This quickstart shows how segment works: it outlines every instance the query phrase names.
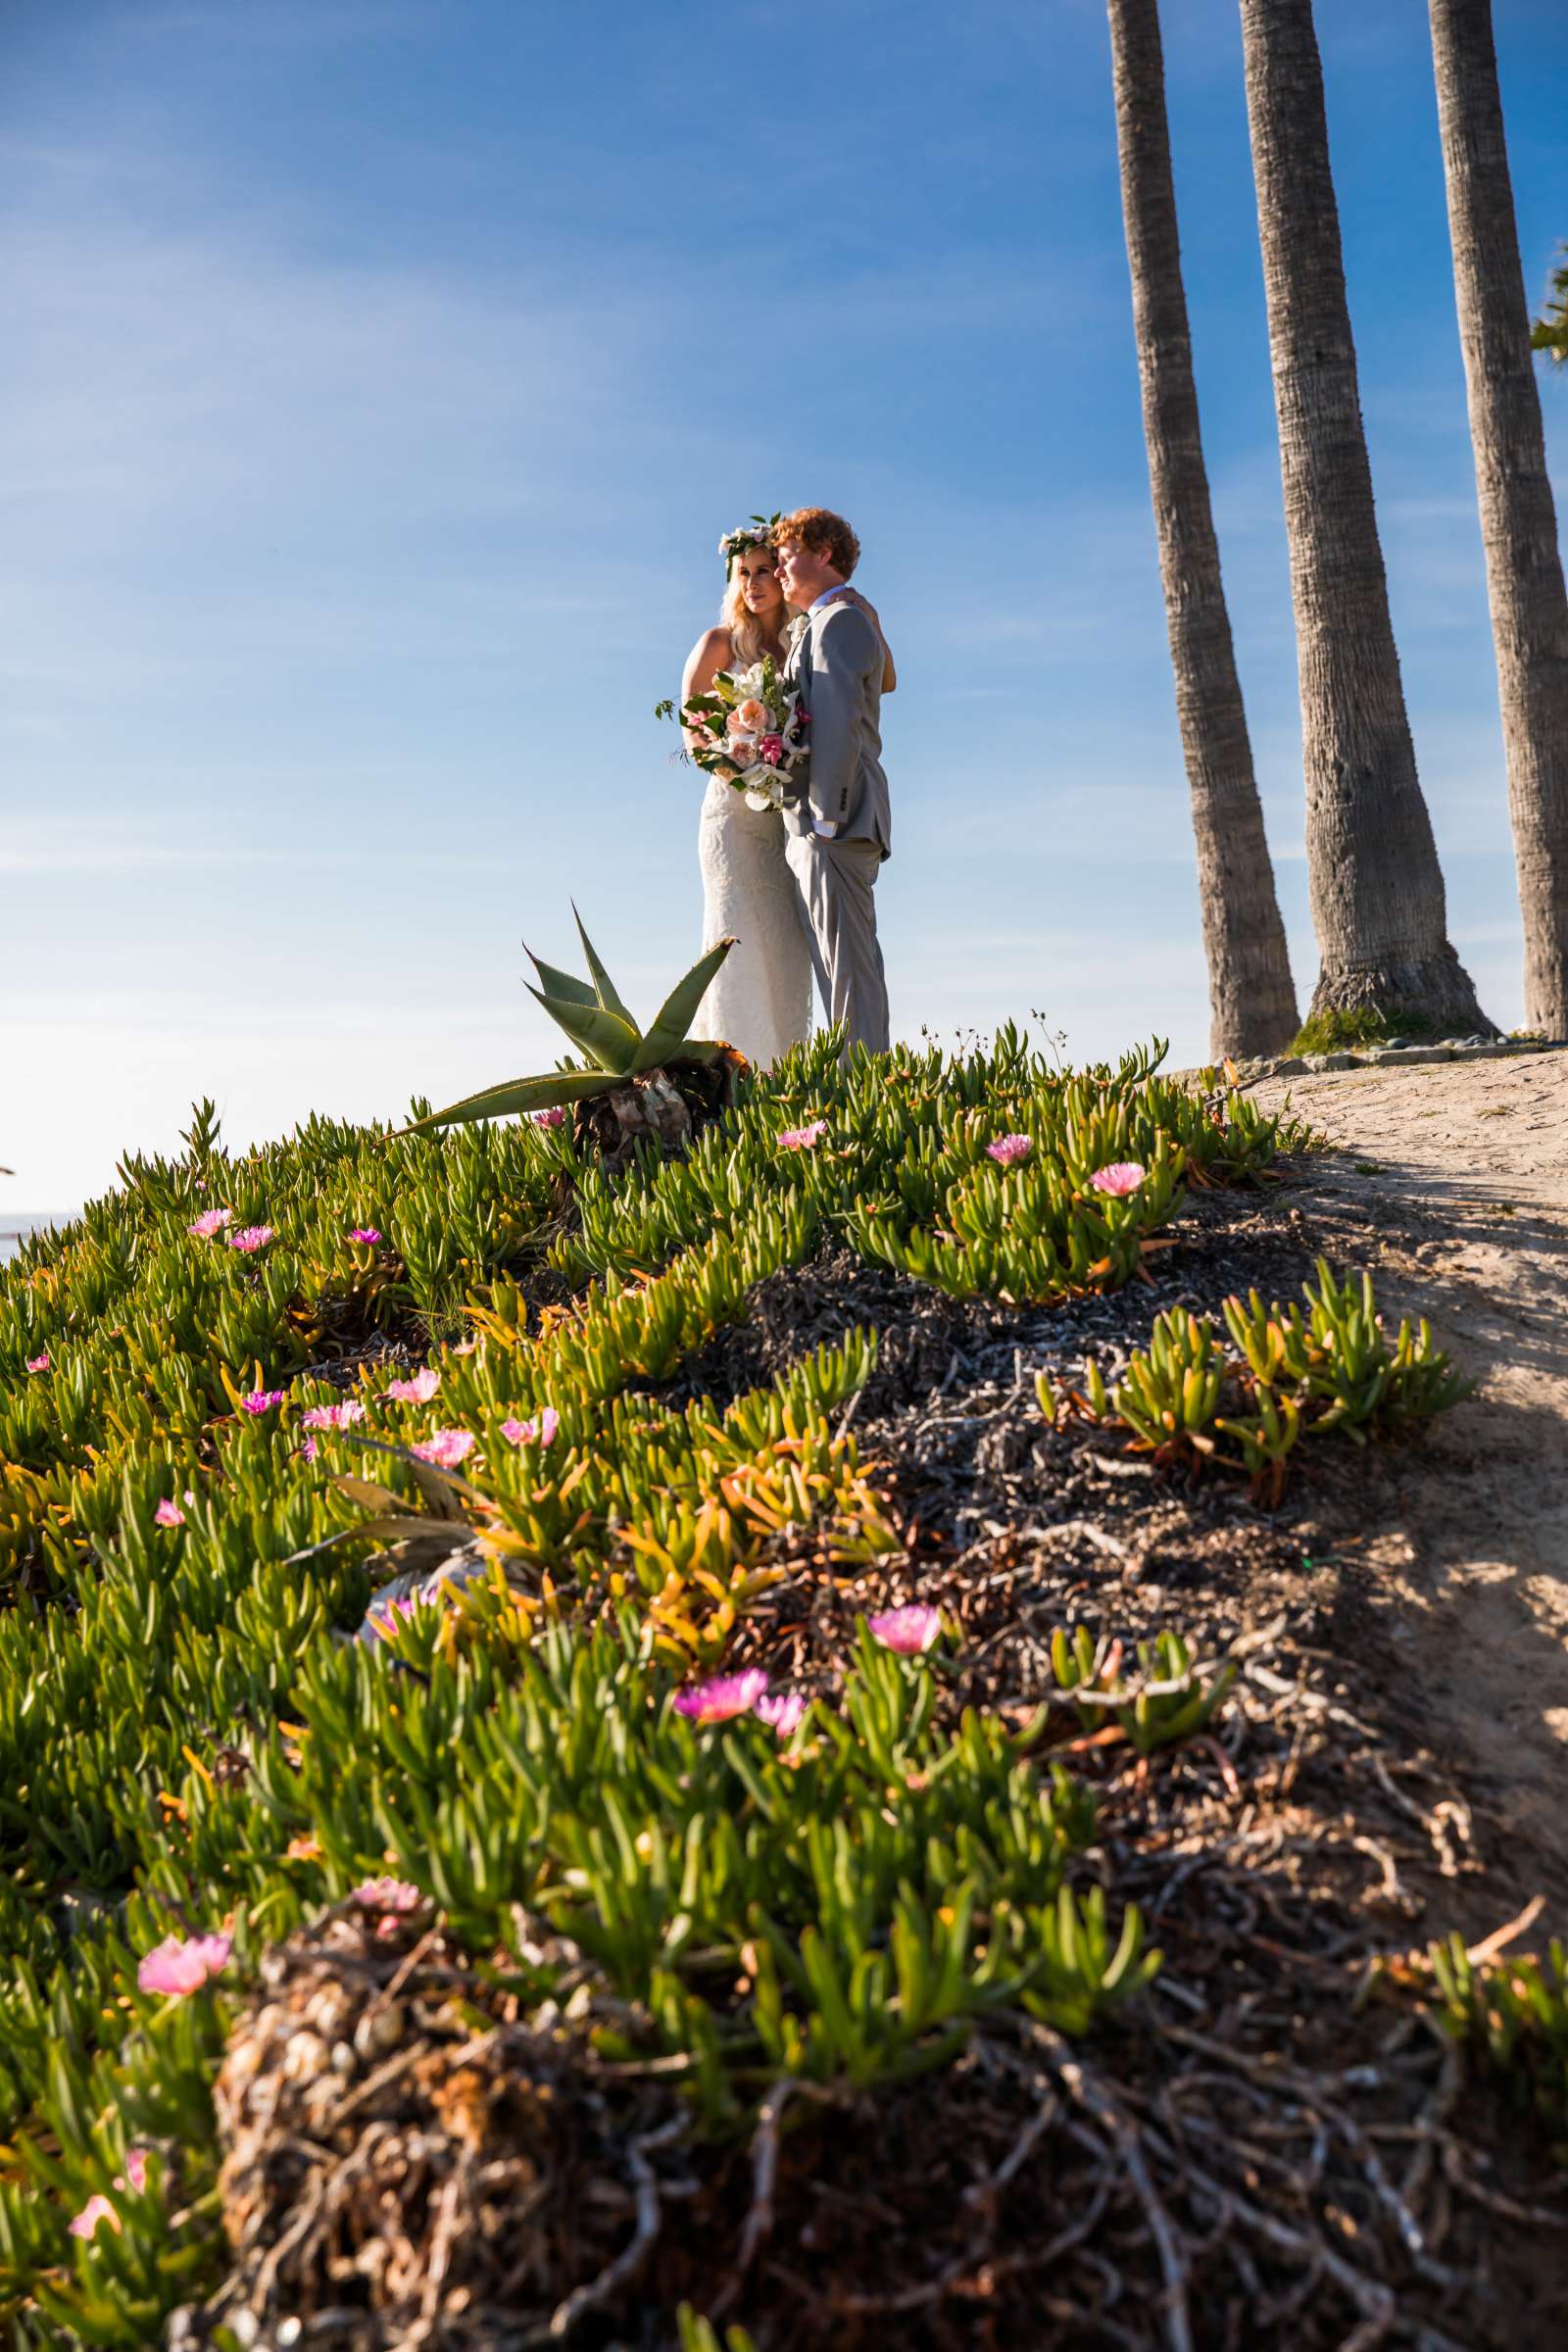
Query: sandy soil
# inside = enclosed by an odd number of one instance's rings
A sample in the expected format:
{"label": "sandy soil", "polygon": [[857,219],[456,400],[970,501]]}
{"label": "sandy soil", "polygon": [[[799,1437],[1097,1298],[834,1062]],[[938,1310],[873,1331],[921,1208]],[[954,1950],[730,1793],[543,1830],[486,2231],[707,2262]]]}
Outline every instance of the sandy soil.
{"label": "sandy soil", "polygon": [[1418,1475],[1401,1482],[1395,1514],[1371,1513],[1358,1549],[1370,1590],[1385,1592],[1393,1636],[1405,1646],[1421,1708],[1440,1753],[1446,1728],[1469,1747],[1492,1785],[1497,1812],[1536,1862],[1560,1927],[1568,1885],[1568,1052],[1539,1057],[1337,1073],[1258,1083],[1253,1092],[1270,1108],[1289,1099],[1330,1141],[1302,1196],[1336,1196],[1376,1234],[1379,1299],[1395,1311],[1423,1314],[1477,1384],[1476,1396],[1439,1424]]}

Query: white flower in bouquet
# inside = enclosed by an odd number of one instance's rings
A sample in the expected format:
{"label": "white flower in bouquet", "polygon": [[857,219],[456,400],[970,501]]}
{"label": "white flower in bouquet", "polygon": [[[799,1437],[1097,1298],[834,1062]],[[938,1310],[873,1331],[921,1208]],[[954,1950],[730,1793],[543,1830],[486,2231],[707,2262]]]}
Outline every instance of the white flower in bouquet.
{"label": "white flower in bouquet", "polygon": [[[794,773],[806,757],[808,717],[802,700],[785,685],[771,657],[738,670],[718,673],[709,694],[693,698],[679,712],[679,720],[691,740],[691,755],[697,764],[745,794],[749,806],[757,810],[780,808],[793,796]],[[674,704],[661,704],[656,714],[675,716]]]}

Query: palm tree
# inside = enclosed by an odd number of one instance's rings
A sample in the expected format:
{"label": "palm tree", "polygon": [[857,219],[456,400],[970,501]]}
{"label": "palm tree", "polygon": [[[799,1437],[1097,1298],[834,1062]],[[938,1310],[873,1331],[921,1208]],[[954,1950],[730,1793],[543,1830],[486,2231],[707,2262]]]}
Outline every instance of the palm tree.
{"label": "palm tree", "polygon": [[1533,350],[1545,353],[1554,367],[1568,363],[1568,247],[1564,247],[1551,276],[1549,290],[1542,317],[1533,322],[1531,340]]}
{"label": "palm tree", "polygon": [[1398,1022],[1491,1032],[1447,936],[1444,883],[1417,771],[1392,624],[1360,406],[1311,0],[1240,0],[1250,135],[1263,261],[1298,654],[1311,906],[1321,961],[1312,1013],[1373,1011]]}
{"label": "palm tree", "polygon": [[1214,1056],[1277,1054],[1293,1039],[1298,1018],[1235,660],[1200,436],[1171,166],[1157,0],[1107,0],[1124,213],[1150,472],[1183,746],[1190,787],[1211,1010],[1210,1050]]}
{"label": "palm tree", "polygon": [[1525,947],[1525,1023],[1552,1037],[1568,1037],[1568,605],[1544,444],[1497,78],[1490,0],[1431,0],[1430,13],[1459,321],[1496,661]]}

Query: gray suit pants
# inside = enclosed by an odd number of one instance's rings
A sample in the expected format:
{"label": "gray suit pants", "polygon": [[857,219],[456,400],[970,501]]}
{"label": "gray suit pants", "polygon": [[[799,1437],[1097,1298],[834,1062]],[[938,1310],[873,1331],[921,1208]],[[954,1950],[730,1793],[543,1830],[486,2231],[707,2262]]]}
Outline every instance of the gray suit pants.
{"label": "gray suit pants", "polygon": [[785,853],[796,886],[823,1007],[829,1024],[844,1026],[846,1049],[858,1043],[877,1053],[889,1049],[889,1010],[882,956],[876,933],[873,889],[881,859],[880,848],[868,839],[828,840],[789,832]]}

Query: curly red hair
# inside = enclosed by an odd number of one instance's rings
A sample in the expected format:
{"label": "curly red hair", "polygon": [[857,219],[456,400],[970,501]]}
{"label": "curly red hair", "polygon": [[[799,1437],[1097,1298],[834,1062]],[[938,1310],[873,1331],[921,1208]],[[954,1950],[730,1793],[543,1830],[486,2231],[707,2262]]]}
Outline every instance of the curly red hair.
{"label": "curly red hair", "polygon": [[811,554],[825,560],[846,581],[852,576],[860,556],[859,542],[850,524],[834,512],[818,507],[806,507],[781,516],[772,528],[771,543],[776,547],[785,540],[794,540]]}

